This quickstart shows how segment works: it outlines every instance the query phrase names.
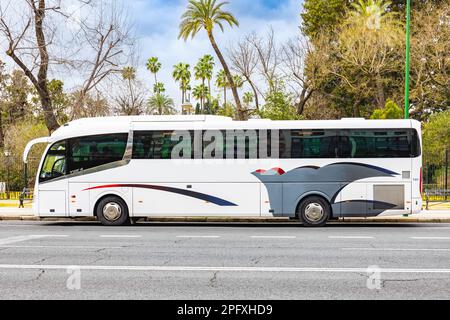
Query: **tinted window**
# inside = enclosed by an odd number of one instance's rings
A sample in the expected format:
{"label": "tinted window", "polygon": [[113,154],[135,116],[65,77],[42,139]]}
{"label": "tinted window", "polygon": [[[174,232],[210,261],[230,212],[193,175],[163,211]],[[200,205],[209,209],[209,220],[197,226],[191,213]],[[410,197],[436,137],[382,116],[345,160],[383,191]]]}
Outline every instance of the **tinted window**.
{"label": "tinted window", "polygon": [[209,159],[253,159],[258,158],[259,130],[212,130],[203,132],[203,153],[204,158]]}
{"label": "tinted window", "polygon": [[378,130],[341,130],[341,157],[346,158],[408,158],[418,153],[417,146],[418,139],[417,132],[414,135],[415,130],[403,129],[399,129],[385,130],[382,129]]}
{"label": "tinted window", "polygon": [[126,148],[127,142],[128,134],[124,133],[125,134],[115,134],[92,136],[83,137],[71,139],[69,141],[69,167],[70,173],[73,173],[96,167],[117,161],[122,160]]}
{"label": "tinted window", "polygon": [[[279,137],[278,146],[274,145],[275,150],[279,150],[279,157],[283,159],[356,158],[404,158],[420,156],[420,141],[416,131],[409,129],[350,129],[346,130],[332,129],[321,129],[317,130],[300,129],[296,130],[270,130],[262,136],[260,130],[233,130],[189,131],[138,131],[134,132],[133,159],[170,159],[176,145],[177,158],[185,158],[226,159],[248,159],[272,157],[271,136],[276,132]],[[194,155],[195,145],[199,145],[198,150]],[[198,144],[194,143],[195,138],[200,142]]]}
{"label": "tinted window", "polygon": [[418,130],[411,130],[412,132],[412,152],[411,156],[414,157],[419,157],[421,154],[421,145],[419,135],[417,131]]}
{"label": "tinted window", "polygon": [[188,155],[184,155],[182,149],[178,155],[181,159],[185,156],[191,158],[192,154],[193,136],[193,132],[179,131],[134,131],[133,154],[132,159],[171,159],[173,148],[184,141],[186,148],[184,149]]}
{"label": "tinted window", "polygon": [[305,158],[334,158],[338,157],[339,149],[338,139],[339,139],[337,130],[281,130],[280,135],[280,157],[285,159],[294,158],[300,159]]}

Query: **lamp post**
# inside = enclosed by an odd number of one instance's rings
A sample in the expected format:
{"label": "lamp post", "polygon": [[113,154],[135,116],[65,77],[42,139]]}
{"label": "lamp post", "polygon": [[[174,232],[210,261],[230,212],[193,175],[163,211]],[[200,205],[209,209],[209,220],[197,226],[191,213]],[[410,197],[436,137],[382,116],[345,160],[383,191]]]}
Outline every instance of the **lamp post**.
{"label": "lamp post", "polygon": [[405,119],[409,119],[409,96],[410,74],[410,34],[411,12],[411,0],[407,0],[406,10],[407,12],[406,19],[407,17],[406,28],[406,50],[405,83],[405,106],[404,111]]}

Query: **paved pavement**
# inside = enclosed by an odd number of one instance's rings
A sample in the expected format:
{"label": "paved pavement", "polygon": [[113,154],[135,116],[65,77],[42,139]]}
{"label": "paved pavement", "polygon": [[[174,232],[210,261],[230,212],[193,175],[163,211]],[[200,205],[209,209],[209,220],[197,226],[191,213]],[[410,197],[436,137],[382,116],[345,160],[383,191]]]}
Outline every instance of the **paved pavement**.
{"label": "paved pavement", "polygon": [[304,228],[295,223],[142,223],[131,227],[108,228],[92,222],[58,222],[0,221],[0,299],[263,299],[450,299],[450,224],[356,224],[332,224],[325,228],[315,229]]}

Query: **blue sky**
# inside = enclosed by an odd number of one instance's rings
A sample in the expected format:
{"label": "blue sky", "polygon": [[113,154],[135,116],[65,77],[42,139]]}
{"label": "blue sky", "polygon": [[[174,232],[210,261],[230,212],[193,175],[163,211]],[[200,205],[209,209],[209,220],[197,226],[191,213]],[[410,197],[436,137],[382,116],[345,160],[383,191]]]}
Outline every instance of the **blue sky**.
{"label": "blue sky", "polygon": [[[152,79],[145,67],[145,60],[152,56],[157,56],[164,65],[159,75],[160,80],[166,84],[167,92],[175,101],[178,106],[181,101],[178,85],[171,79],[172,66],[180,61],[188,63],[192,66],[196,64],[197,60],[205,54],[215,55],[204,32],[200,33],[195,39],[186,42],[177,39],[180,17],[186,8],[187,0],[129,0],[125,2],[129,6],[130,14],[134,20],[139,42],[138,76],[148,84],[152,83]],[[271,27],[275,30],[276,40],[280,43],[299,35],[300,15],[302,0],[231,0],[225,8],[233,13],[240,22],[240,28],[227,28],[223,35],[217,28],[216,37],[223,51],[244,36],[253,31],[262,34]],[[215,61],[218,69],[219,62]]]}
{"label": "blue sky", "polygon": [[[138,46],[136,66],[138,70],[138,77],[146,86],[150,92],[154,79],[146,69],[146,62],[149,57],[156,56],[160,59],[163,67],[158,76],[160,81],[165,83],[167,94],[173,98],[177,107],[181,104],[181,96],[178,86],[171,77],[173,66],[179,62],[189,63],[192,68],[203,55],[210,54],[216,58],[216,67],[215,74],[221,67],[216,56],[204,31],[200,32],[195,39],[186,42],[178,39],[179,26],[180,18],[188,4],[188,0],[115,0],[122,4],[135,28]],[[278,44],[299,35],[300,15],[303,0],[228,0],[229,4],[223,8],[232,12],[240,23],[240,28],[231,28],[227,27],[224,34],[217,28],[215,33],[216,39],[225,56],[228,48],[245,36],[253,31],[261,35],[273,28]],[[53,69],[51,76],[64,81],[66,89],[70,90],[79,86],[83,80],[77,75],[71,75],[65,70]],[[0,59],[6,61],[8,68],[17,68],[10,58],[5,56],[3,48],[4,43],[0,42]],[[72,0],[63,0],[62,5],[68,9],[74,9]],[[11,12],[20,17],[20,6]],[[197,85],[199,81],[192,81],[191,86]],[[220,91],[214,91],[212,95],[217,96]],[[250,88],[244,88],[244,92]]]}

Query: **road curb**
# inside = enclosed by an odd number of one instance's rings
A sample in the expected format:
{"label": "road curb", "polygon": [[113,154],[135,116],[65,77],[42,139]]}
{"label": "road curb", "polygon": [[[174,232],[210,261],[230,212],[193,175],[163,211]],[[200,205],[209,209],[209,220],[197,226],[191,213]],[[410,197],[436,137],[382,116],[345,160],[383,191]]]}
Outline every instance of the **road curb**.
{"label": "road curb", "polygon": [[366,222],[393,223],[450,223],[450,218],[412,218],[394,219],[396,218],[390,219],[363,219],[351,218],[349,219],[344,219],[340,220],[340,221],[348,223],[356,222],[360,223],[362,222]]}
{"label": "road curb", "polygon": [[[142,219],[148,222],[199,222],[197,223],[206,222],[215,222],[219,223],[230,222],[246,222],[250,223],[261,222],[284,223],[294,223],[299,221],[294,219],[282,218],[235,218],[193,217],[191,218],[144,218]],[[348,223],[427,223],[450,223],[450,218],[414,218],[407,217],[403,218],[340,218],[342,219],[331,221],[333,222]],[[72,221],[87,222],[97,221],[96,217],[65,218],[42,218],[34,216],[0,216],[0,221],[36,221],[59,222],[68,222]]]}

